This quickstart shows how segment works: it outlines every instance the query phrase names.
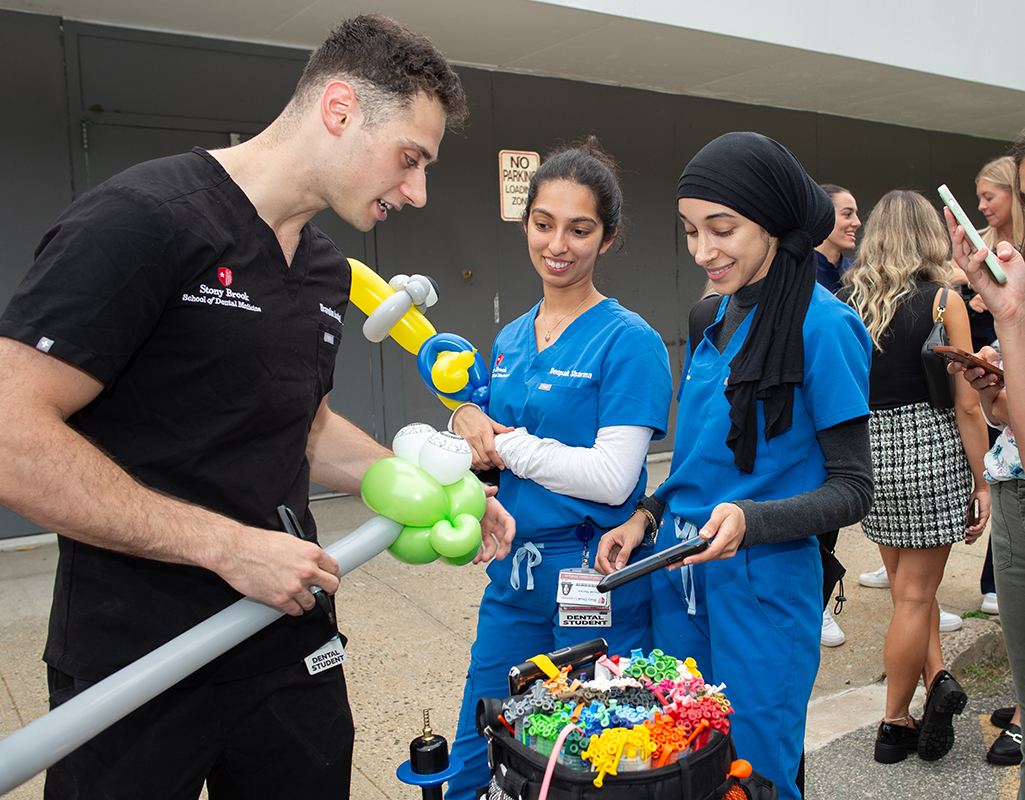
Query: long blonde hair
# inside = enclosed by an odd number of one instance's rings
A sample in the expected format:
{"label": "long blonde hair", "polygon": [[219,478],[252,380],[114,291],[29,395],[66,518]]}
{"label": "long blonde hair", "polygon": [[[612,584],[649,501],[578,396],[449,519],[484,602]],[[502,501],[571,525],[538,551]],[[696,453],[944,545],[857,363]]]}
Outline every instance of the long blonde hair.
{"label": "long blonde hair", "polygon": [[[1009,155],[989,161],[980,171],[975,180],[976,184],[981,180],[986,180],[1011,193],[1012,240],[1011,244],[1020,249],[1025,243],[1025,215],[1021,203],[1017,200],[1015,187],[1018,171],[1015,166],[1014,159]],[[991,248],[998,243],[997,230],[988,226],[978,231],[987,247]]]}
{"label": "long blonde hair", "polygon": [[936,209],[918,191],[896,190],[888,193],[876,204],[865,223],[863,239],[858,249],[856,262],[843,276],[843,284],[853,289],[847,301],[864,321],[874,345],[882,352],[881,339],[888,328],[898,307],[911,296],[918,282],[927,281],[949,286],[953,273],[947,261],[950,251],[950,243],[946,229]]}

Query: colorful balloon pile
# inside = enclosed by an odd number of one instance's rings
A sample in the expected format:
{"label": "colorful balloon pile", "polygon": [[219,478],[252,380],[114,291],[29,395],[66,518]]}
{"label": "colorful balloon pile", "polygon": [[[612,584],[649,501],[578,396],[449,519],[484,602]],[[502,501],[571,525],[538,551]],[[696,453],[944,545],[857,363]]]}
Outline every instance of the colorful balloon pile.
{"label": "colorful balloon pile", "polygon": [[456,567],[473,561],[481,545],[481,519],[485,512],[486,498],[480,481],[469,470],[473,456],[468,444],[460,437],[446,431],[438,432],[428,424],[414,423],[397,431],[392,444],[396,456],[377,461],[365,473],[361,486],[361,493],[365,503],[377,513],[405,526],[388,550],[397,559],[409,564],[426,564],[438,559]]}
{"label": "colorful balloon pile", "polygon": [[465,338],[449,333],[438,334],[423,313],[439,299],[433,281],[421,275],[395,275],[388,284],[375,272],[359,261],[350,258],[351,278],[350,300],[368,317],[363,327],[364,336],[371,341],[379,342],[389,335],[401,346],[416,356],[419,373],[430,390],[450,409],[470,400],[486,409],[489,396],[489,367],[478,351]]}
{"label": "colorful balloon pile", "polygon": [[572,667],[557,668],[540,655],[531,660],[545,672],[548,680],[538,679],[523,693],[505,700],[499,720],[522,744],[573,769],[598,773],[592,783],[600,788],[606,775],[661,768],[709,745],[713,729],[724,734],[730,731],[731,704],[723,693],[724,686],[707,686],[693,658],[682,660],[656,649],[646,656],[638,648],[629,656],[603,657],[597,662],[593,680],[571,680],[568,676]]}

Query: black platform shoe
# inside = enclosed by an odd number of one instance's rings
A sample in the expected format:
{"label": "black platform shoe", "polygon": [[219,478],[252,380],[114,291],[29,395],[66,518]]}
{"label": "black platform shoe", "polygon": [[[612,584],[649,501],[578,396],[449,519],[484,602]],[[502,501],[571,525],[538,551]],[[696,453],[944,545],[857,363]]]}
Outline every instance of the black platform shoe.
{"label": "black platform shoe", "polygon": [[995,709],[991,715],[990,719],[990,723],[994,726],[1001,729],[1006,729],[1010,724],[1014,714],[1015,706]]}
{"label": "black platform shoe", "polygon": [[963,689],[950,673],[942,669],[935,676],[929,689],[918,739],[917,752],[922,759],[928,761],[936,760],[949,753],[954,741],[954,732],[952,722],[953,715],[962,713],[968,699]]}
{"label": "black platform shoe", "polygon": [[989,763],[1004,765],[1019,765],[1022,760],[1022,731],[1019,725],[1010,724],[995,740],[987,753],[986,759]]}
{"label": "black platform shoe", "polygon": [[903,761],[909,753],[916,753],[919,737],[919,730],[915,727],[907,727],[883,721],[880,724],[875,745],[874,754],[875,761],[888,764]]}

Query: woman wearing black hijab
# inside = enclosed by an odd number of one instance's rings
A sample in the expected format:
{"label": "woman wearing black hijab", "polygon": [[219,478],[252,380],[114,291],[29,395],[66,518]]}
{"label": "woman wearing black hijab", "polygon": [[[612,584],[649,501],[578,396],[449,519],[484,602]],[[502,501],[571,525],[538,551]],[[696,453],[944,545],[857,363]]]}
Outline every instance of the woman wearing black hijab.
{"label": "woman wearing black hijab", "polygon": [[650,531],[651,521],[662,522],[657,551],[697,535],[710,540],[710,547],[680,570],[652,575],[655,646],[679,657],[693,656],[707,683],[723,683],[737,713],[731,718],[738,755],[776,783],[781,798],[796,800],[807,707],[818,666],[822,607],[822,570],[816,535],[858,522],[871,506],[872,486],[867,403],[871,342],[859,318],[817,283],[814,249],[834,228],[834,205],[785,147],[757,133],[731,133],[712,141],[688,164],[678,184],[678,208],[690,252],[721,295],[715,317],[698,343],[691,343],[681,385],[673,461],[669,478],[628,522],[605,535],[599,549],[599,569],[618,570]]}

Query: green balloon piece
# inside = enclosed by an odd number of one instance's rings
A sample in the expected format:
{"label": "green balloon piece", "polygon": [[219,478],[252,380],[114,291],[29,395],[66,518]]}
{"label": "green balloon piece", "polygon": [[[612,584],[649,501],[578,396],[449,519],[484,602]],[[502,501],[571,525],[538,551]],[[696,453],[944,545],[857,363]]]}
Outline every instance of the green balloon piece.
{"label": "green balloon piece", "polygon": [[481,529],[479,521],[469,514],[459,514],[450,522],[446,520],[441,520],[433,525],[430,530],[430,538],[431,546],[441,555],[456,559],[466,554],[475,544],[479,545],[481,537]]}
{"label": "green balloon piece", "polygon": [[379,514],[407,526],[428,528],[449,515],[449,501],[444,489],[438,482],[418,466],[397,457],[388,457],[375,462],[366,472],[361,483],[361,494],[366,505]]}
{"label": "green balloon piece", "polygon": [[415,565],[430,563],[437,559],[439,555],[432,547],[430,541],[431,528],[423,527],[407,527],[403,528],[398,538],[387,550],[397,559],[405,563]]}
{"label": "green balloon piece", "polygon": [[481,544],[476,544],[473,548],[461,557],[452,558],[444,556],[439,556],[439,561],[452,566],[462,566],[469,563],[474,559],[481,548]]}
{"label": "green balloon piece", "polygon": [[468,472],[463,478],[452,484],[443,487],[449,499],[450,505],[450,517],[453,518],[460,514],[468,514],[479,520],[484,516],[486,504],[486,498],[483,486],[476,476]]}

